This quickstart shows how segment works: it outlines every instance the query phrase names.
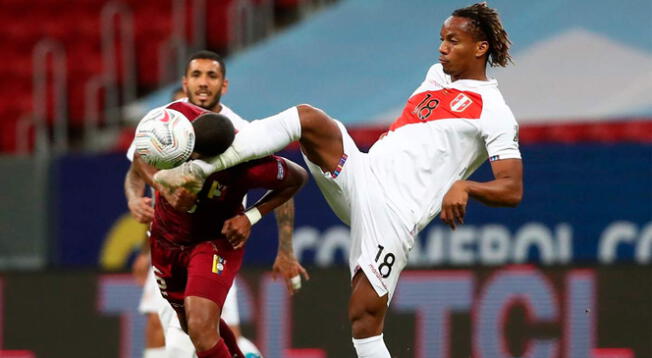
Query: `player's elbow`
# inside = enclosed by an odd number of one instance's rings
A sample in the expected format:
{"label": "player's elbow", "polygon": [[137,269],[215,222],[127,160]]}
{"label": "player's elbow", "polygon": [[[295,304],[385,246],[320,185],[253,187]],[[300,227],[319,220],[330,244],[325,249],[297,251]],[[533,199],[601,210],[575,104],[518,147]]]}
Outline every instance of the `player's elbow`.
{"label": "player's elbow", "polygon": [[517,207],[521,202],[523,197],[523,193],[522,186],[521,187],[511,190],[506,199],[506,206],[511,207]]}
{"label": "player's elbow", "polygon": [[287,184],[294,189],[295,193],[307,183],[308,179],[308,174],[306,170],[297,164],[286,159],[288,174]]}
{"label": "player's elbow", "polygon": [[304,168],[297,166],[295,174],[297,183],[299,188],[303,187],[307,182],[309,177],[307,172]]}

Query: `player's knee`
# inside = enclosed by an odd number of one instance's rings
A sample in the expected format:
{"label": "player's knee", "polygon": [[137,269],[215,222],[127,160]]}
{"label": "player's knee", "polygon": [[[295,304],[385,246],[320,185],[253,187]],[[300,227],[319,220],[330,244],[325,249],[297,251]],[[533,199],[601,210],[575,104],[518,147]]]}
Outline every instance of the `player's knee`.
{"label": "player's knee", "polygon": [[320,126],[323,122],[330,119],[326,113],[319,109],[310,105],[306,104],[302,104],[297,106],[302,128],[302,132],[309,131],[313,128]]}
{"label": "player's knee", "polygon": [[[217,322],[209,315],[196,312],[189,312],[187,315],[187,332],[193,343],[198,349],[202,348],[206,344],[210,345],[210,343],[219,338],[216,327],[217,327]],[[211,348],[210,346],[205,349]]]}

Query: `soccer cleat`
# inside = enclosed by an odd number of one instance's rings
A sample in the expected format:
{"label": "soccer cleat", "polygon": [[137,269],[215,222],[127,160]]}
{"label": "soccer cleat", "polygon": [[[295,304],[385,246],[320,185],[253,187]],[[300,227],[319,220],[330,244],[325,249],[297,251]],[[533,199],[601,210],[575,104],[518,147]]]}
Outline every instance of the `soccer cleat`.
{"label": "soccer cleat", "polygon": [[204,173],[200,166],[192,162],[186,162],[172,169],[158,171],[154,176],[154,181],[170,191],[174,191],[176,189],[181,187],[185,188],[193,193],[197,193],[200,191],[207,176]]}

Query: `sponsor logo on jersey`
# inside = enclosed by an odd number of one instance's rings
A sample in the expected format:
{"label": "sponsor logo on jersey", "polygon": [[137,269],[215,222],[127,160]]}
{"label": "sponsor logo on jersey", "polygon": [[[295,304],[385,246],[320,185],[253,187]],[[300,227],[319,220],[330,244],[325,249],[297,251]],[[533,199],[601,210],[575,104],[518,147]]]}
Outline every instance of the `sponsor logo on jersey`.
{"label": "sponsor logo on jersey", "polygon": [[215,253],[213,257],[212,272],[221,275],[225,267],[226,261],[225,259],[220,256],[216,254]]}
{"label": "sponsor logo on jersey", "polygon": [[369,267],[374,274],[378,279],[382,286],[387,290],[389,290],[388,289],[381,274],[380,274],[376,268],[376,267],[371,264],[369,264]]}
{"label": "sponsor logo on jersey", "polygon": [[468,108],[473,102],[470,98],[463,93],[461,93],[455,97],[450,103],[450,107],[452,111],[457,112],[462,112]]}

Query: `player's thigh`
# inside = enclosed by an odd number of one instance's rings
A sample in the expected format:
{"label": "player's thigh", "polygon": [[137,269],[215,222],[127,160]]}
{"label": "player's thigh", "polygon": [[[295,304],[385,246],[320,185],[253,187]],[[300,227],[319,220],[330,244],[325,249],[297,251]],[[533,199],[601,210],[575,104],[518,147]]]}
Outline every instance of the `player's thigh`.
{"label": "player's thigh", "polygon": [[300,143],[303,151],[310,161],[319,166],[322,170],[331,172],[335,170],[344,151],[342,139],[342,134],[335,120],[331,118],[324,112],[318,109],[308,105],[299,105],[298,108],[302,129]]}
{"label": "player's thigh", "polygon": [[237,278],[233,283],[228,293],[221,311],[221,318],[230,326],[237,326],[240,324],[239,315],[239,311],[237,301]]}
{"label": "player's thigh", "polygon": [[302,153],[309,170],[314,178],[324,197],[335,214],[346,224],[350,224],[351,199],[356,189],[355,182],[355,177],[363,177],[367,174],[365,167],[367,163],[366,154],[360,152],[360,151],[346,130],[343,124],[338,121],[333,120],[339,128],[344,147],[344,151],[338,162],[337,167],[332,171],[325,171],[318,165],[310,160],[306,153]]}
{"label": "player's thigh", "polygon": [[179,312],[183,312],[183,305],[184,293],[187,281],[187,272],[183,255],[183,251],[178,247],[166,242],[165,240],[152,237],[150,241],[151,243],[151,258],[155,279],[161,296],[170,303],[175,310]]}
{"label": "player's thigh", "polygon": [[193,296],[205,298],[216,303],[221,310],[229,290],[240,268],[242,261],[243,249],[233,250],[226,240],[215,240],[200,243],[194,246],[190,258],[188,265],[188,280],[185,291],[185,297]]}

